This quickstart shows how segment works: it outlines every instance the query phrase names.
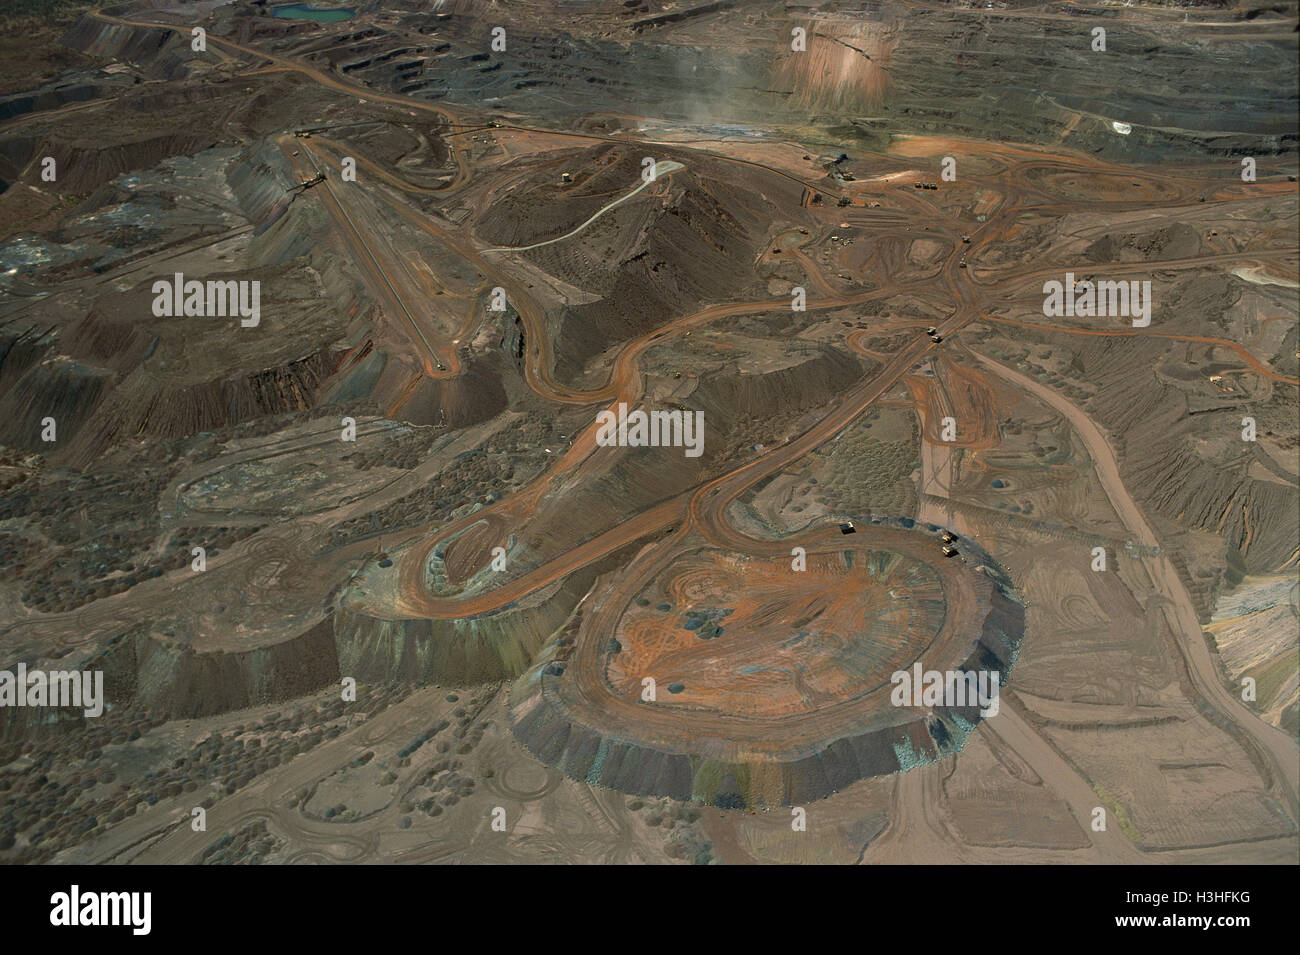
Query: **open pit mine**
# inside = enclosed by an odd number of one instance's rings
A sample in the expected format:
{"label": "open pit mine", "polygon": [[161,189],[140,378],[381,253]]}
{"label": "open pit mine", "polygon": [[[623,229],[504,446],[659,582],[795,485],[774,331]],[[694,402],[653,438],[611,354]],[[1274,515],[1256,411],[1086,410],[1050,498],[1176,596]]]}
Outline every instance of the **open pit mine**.
{"label": "open pit mine", "polygon": [[311,0],[21,0],[0,18],[0,864],[578,863],[637,864],[1294,864],[1300,861],[1300,201],[1295,2],[1062,2],[667,0]]}

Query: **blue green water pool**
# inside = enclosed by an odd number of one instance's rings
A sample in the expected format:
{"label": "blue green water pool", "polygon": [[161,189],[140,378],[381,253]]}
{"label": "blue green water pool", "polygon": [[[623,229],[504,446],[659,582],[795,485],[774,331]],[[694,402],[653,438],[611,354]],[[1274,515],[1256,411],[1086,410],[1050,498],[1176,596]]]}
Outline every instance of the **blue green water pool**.
{"label": "blue green water pool", "polygon": [[324,22],[334,22],[353,18],[357,8],[318,8],[303,4],[291,4],[273,7],[272,16],[279,18],[308,19]]}

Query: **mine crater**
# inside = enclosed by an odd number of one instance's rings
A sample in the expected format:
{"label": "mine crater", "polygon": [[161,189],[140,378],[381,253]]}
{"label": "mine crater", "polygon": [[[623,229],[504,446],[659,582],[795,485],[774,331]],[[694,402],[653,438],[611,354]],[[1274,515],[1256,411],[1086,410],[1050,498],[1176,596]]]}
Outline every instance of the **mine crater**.
{"label": "mine crater", "polygon": [[[579,780],[639,795],[664,795],[727,807],[788,805],[829,795],[859,779],[898,772],[957,752],[981,717],[979,705],[896,705],[891,676],[920,664],[925,671],[986,671],[997,684],[1005,683],[1023,638],[1024,608],[1007,575],[977,543],[912,519],[869,517],[856,520],[849,539],[836,522],[822,521],[793,537],[761,541],[737,536],[723,545],[689,535],[673,549],[637,560],[582,619],[574,637],[552,643],[512,688],[511,723],[516,737],[542,761]],[[805,549],[806,570],[793,570],[794,547]]]}
{"label": "mine crater", "polygon": [[851,548],[808,554],[806,571],[791,571],[791,557],[756,557],[708,547],[675,560],[669,574],[648,586],[625,612],[615,634],[621,650],[608,656],[603,675],[613,693],[636,699],[647,675],[664,685],[681,684],[684,688],[661,705],[716,714],[771,719],[813,711],[832,702],[857,699],[888,686],[888,675],[914,661],[935,638],[943,622],[945,602],[939,576],[925,564],[888,551]]}

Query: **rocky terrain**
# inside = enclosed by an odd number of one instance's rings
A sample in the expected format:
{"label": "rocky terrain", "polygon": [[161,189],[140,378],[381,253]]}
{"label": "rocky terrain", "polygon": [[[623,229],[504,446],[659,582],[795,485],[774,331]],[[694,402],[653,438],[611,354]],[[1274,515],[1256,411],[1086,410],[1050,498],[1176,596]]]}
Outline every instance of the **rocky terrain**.
{"label": "rocky terrain", "polygon": [[[1295,2],[1073,3],[448,0],[157,3],[23,2],[0,32],[0,863],[1107,863],[1295,863],[1300,752],[1300,265]],[[997,712],[942,700],[896,703],[890,678],[913,668],[997,675]],[[102,675],[102,712],[65,698],[15,706],[2,681],[21,670]],[[1051,283],[1071,305],[1049,309]]]}

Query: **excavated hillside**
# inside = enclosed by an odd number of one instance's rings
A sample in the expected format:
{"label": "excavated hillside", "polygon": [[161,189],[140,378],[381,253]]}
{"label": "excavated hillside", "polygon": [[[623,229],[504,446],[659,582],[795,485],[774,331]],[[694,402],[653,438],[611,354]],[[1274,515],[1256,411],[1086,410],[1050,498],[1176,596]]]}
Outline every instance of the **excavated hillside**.
{"label": "excavated hillside", "polygon": [[[591,359],[618,345],[663,326],[666,320],[753,293],[759,286],[754,264],[762,237],[775,219],[800,218],[801,186],[761,170],[745,182],[737,182],[734,168],[657,148],[653,159],[683,161],[687,167],[665,176],[633,199],[605,213],[576,235],[520,254],[532,265],[594,299],[565,305],[550,323],[557,376],[564,381],[581,381]],[[641,185],[642,155],[626,147],[603,145],[564,156],[564,168],[573,170],[573,184],[561,183],[552,163],[545,172],[525,177],[496,199],[474,226],[484,242],[512,249],[567,235],[606,205]]]}
{"label": "excavated hillside", "polygon": [[[1296,529],[1294,518],[1295,487],[1284,482],[1255,476],[1253,451],[1239,440],[1242,412],[1251,410],[1250,405],[1212,410],[1193,410],[1184,392],[1136,370],[1155,365],[1164,349],[1159,342],[1143,345],[1110,339],[1100,339],[1080,344],[1075,358],[1084,375],[1099,384],[1098,393],[1087,408],[1121,445],[1126,481],[1143,505],[1181,525],[1199,528],[1219,535],[1241,553],[1251,573],[1271,573],[1293,558],[1296,550]],[[1208,456],[1202,435],[1213,432],[1236,439],[1240,449],[1227,450],[1227,460]],[[1278,400],[1295,404],[1295,389],[1278,386]]]}
{"label": "excavated hillside", "polygon": [[[1174,156],[1227,157],[1292,153],[1297,146],[1292,107],[1300,90],[1294,73],[1294,45],[1281,8],[1197,9],[1196,24],[1168,22],[1180,15],[1138,17],[1120,7],[1043,6],[1016,17],[980,4],[936,4],[904,9],[849,1],[777,9],[761,0],[691,4],[555,5],[542,16],[531,6],[490,5],[464,0],[440,5],[433,17],[421,10],[393,14],[398,25],[345,23],[325,42],[322,27],[285,37],[285,47],[374,87],[470,107],[487,102],[503,112],[539,116],[563,127],[593,114],[641,116],[671,123],[777,124],[833,127],[828,145],[854,139],[881,148],[898,133],[979,139],[994,129],[1002,141],[1055,144],[1116,160],[1151,162]],[[509,37],[505,53],[491,51],[484,39],[497,26]],[[806,30],[806,50],[791,49],[795,28]],[[1106,50],[1093,50],[1095,28],[1106,30]],[[1117,133],[1113,121],[1128,125],[1128,134]]]}

